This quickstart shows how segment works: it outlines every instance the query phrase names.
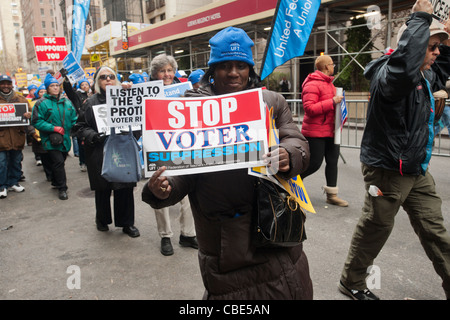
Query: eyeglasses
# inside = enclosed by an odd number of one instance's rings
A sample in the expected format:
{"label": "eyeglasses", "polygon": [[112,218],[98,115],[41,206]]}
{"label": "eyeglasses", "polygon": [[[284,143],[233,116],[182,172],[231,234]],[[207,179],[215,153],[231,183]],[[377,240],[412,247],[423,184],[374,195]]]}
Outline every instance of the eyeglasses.
{"label": "eyeglasses", "polygon": [[116,76],[113,74],[103,74],[105,75],[100,75],[99,78],[101,80],[106,80],[108,78],[112,80],[115,80]]}
{"label": "eyeglasses", "polygon": [[440,43],[439,45],[439,43],[436,43],[432,45],[428,45],[428,49],[432,52],[433,52],[438,48],[439,48]]}
{"label": "eyeglasses", "polygon": [[330,65],[334,67],[337,66],[333,63],[331,64],[327,64]]}

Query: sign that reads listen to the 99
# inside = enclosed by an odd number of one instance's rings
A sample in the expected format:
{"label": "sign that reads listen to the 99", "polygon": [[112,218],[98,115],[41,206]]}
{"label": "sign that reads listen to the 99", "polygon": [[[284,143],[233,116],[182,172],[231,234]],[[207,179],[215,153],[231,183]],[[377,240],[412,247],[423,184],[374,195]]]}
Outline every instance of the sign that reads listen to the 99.
{"label": "sign that reads listen to the 99", "polygon": [[66,41],[64,37],[33,37],[33,42],[35,47],[36,57],[38,62],[44,62],[61,61],[67,56],[68,52]]}
{"label": "sign that reads listen to the 99", "polygon": [[111,127],[133,126],[142,124],[142,107],[145,97],[164,97],[164,89],[162,80],[157,80],[155,81],[146,82],[138,84],[133,84],[131,88],[123,88],[120,86],[107,86],[106,89],[107,117],[107,125]]}
{"label": "sign that reads listen to the 99", "polygon": [[263,102],[261,89],[255,89],[232,94],[215,96],[192,98],[146,98],[144,106],[143,137],[145,176],[148,177],[160,167],[165,166],[167,175],[182,175],[245,168],[264,165],[262,155],[268,152],[267,133],[265,117],[265,103]]}

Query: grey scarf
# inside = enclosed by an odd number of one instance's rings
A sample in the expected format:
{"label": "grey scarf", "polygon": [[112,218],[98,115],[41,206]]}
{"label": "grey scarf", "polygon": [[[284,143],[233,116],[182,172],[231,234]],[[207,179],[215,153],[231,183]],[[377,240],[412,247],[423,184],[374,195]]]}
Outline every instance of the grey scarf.
{"label": "grey scarf", "polygon": [[14,90],[11,90],[10,93],[6,94],[1,91],[0,92],[0,96],[6,100],[7,102],[11,102],[9,101],[13,98],[14,94]]}

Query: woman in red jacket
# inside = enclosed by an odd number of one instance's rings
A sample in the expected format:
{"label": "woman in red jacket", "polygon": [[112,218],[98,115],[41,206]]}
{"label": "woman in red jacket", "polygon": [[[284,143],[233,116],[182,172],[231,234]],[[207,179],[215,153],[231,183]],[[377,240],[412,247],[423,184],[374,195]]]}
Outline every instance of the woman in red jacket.
{"label": "woman in red jacket", "polygon": [[335,64],[330,56],[324,55],[318,57],[315,62],[316,71],[308,75],[302,86],[302,95],[303,105],[305,112],[301,132],[307,138],[310,148],[310,164],[307,170],[301,174],[302,179],[314,173],[320,168],[324,157],[326,162],[325,175],[327,184],[323,188],[327,194],[327,203],[340,206],[348,206],[348,202],[337,197],[338,190],[337,183],[337,168],[340,146],[334,143],[335,119],[335,106],[340,103],[343,97],[336,95],[336,87],[332,84]]}

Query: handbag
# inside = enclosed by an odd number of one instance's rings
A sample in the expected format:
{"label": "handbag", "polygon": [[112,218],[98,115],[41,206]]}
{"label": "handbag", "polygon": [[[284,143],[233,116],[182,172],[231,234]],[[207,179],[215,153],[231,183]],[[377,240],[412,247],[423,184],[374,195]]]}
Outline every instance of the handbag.
{"label": "handbag", "polygon": [[49,134],[49,140],[52,146],[56,146],[62,144],[63,142],[63,135],[57,132],[53,132]]}
{"label": "handbag", "polygon": [[[64,137],[60,133],[56,132],[53,132],[48,135],[49,139],[50,142],[52,146],[57,146],[63,143]],[[60,125],[64,128],[65,117],[65,113],[66,109],[64,108],[62,119],[59,107],[58,105],[58,111],[62,125]]]}
{"label": "handbag", "polygon": [[253,241],[256,247],[290,247],[298,245],[303,242],[306,238],[304,223],[306,218],[304,213],[297,201],[283,189],[272,182],[265,179],[259,178],[256,186],[257,208],[254,214],[254,224]]}
{"label": "handbag", "polygon": [[103,153],[103,160],[101,176],[109,182],[128,183],[137,183],[141,178],[141,172],[139,156],[139,151],[140,149],[136,140],[133,134],[130,125],[129,133],[125,134],[117,135],[113,126],[111,129],[111,134],[105,142]]}

